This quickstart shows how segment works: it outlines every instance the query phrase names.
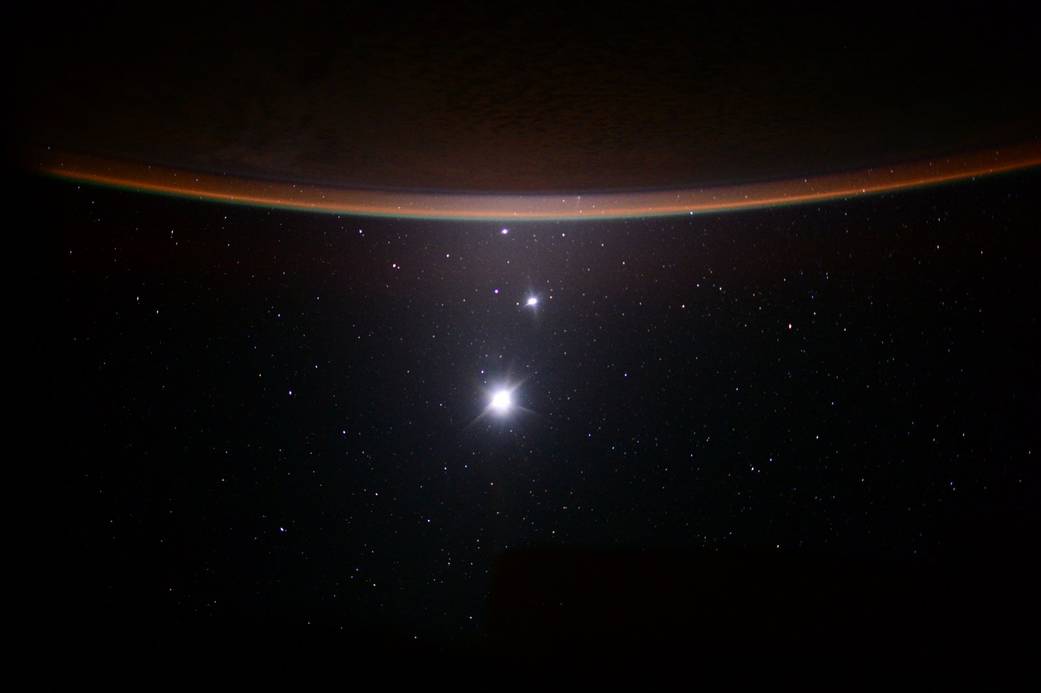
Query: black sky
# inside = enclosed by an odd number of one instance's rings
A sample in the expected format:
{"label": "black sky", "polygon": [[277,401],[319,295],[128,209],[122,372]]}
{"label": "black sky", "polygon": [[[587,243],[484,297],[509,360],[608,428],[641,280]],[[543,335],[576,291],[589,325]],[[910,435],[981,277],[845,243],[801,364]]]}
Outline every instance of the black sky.
{"label": "black sky", "polygon": [[[48,489],[54,489],[54,630],[87,643],[105,634],[344,633],[370,645],[519,653],[584,632],[583,647],[653,633],[674,645],[723,633],[740,651],[744,625],[794,649],[811,632],[819,643],[889,643],[924,631],[964,644],[983,633],[1012,641],[1037,609],[1029,566],[1035,549],[1039,394],[1037,286],[1039,174],[1034,170],[893,194],[739,213],[584,223],[434,222],[315,215],[160,197],[24,176],[17,189],[49,251],[57,296],[53,442],[41,453]],[[628,7],[616,15],[517,13],[505,20],[373,11],[357,16],[180,13],[161,22],[95,10],[54,19],[54,41],[23,40],[36,61],[17,78],[20,145],[45,145],[266,177],[453,189],[665,187],[695,180],[752,180],[962,151],[1036,133],[1031,32],[1014,4],[972,14],[868,13],[852,20],[703,11],[694,18]],[[485,412],[492,387],[513,384],[519,409],[500,419]],[[865,610],[835,624],[835,606]]]}
{"label": "black sky", "polygon": [[[1009,561],[1029,546],[1036,493],[1037,316],[1023,303],[1034,293],[1036,174],[816,207],[647,222],[520,225],[505,235],[495,225],[377,221],[233,208],[46,183],[34,187],[62,249],[61,347],[66,369],[61,393],[69,450],[55,471],[69,490],[70,563],[86,613],[194,627],[251,623],[377,630],[450,642],[481,636],[492,565],[510,550],[544,547],[739,550],[926,562],[982,556]],[[501,421],[475,420],[487,403],[484,382],[523,382],[516,399],[532,411]],[[517,306],[533,290],[541,299],[537,315]]]}

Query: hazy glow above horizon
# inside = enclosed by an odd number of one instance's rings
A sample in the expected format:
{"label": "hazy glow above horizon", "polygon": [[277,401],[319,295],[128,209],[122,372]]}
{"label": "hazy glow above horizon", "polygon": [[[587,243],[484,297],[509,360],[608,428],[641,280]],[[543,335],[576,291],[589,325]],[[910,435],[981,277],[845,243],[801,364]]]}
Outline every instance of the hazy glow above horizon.
{"label": "hazy glow above horizon", "polygon": [[[734,185],[639,192],[605,192],[578,194],[423,193],[352,189],[206,174],[122,161],[51,152],[40,153],[32,167],[39,172],[70,181],[214,202],[344,215],[510,222],[530,220],[595,220],[703,214],[822,202],[947,183],[1041,165],[1041,141],[1028,144],[962,155],[842,173]],[[510,230],[502,225],[500,233],[505,236]]]}

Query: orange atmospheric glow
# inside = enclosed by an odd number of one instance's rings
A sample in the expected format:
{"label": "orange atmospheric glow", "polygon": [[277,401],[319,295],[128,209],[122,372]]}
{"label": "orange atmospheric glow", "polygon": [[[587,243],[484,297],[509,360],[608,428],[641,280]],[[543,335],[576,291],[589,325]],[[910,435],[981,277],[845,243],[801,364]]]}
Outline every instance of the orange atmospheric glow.
{"label": "orange atmospheric glow", "polygon": [[1041,165],[1041,141],[1024,145],[845,173],[810,176],[804,178],[732,185],[643,192],[609,192],[552,194],[442,193],[355,189],[322,185],[298,184],[201,173],[87,156],[47,152],[37,156],[33,166],[37,171],[66,180],[209,201],[335,214],[413,218],[508,221],[604,219],[699,214],[828,201],[958,181]]}

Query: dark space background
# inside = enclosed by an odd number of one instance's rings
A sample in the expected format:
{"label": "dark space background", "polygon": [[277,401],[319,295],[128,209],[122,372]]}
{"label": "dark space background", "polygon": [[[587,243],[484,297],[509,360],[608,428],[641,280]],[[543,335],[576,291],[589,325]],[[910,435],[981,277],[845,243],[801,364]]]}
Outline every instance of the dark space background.
{"label": "dark space background", "polygon": [[[589,566],[621,564],[643,590],[641,566],[669,573],[754,564],[712,594],[742,583],[760,595],[790,569],[813,584],[816,561],[865,561],[904,585],[923,570],[938,574],[925,591],[952,590],[943,613],[959,615],[1004,595],[1016,609],[993,614],[1017,623],[1029,618],[1038,490],[1039,337],[1036,296],[1038,174],[1029,172],[903,194],[739,214],[623,222],[498,225],[361,219],[230,207],[37,180],[28,188],[40,203],[42,224],[60,243],[60,384],[55,394],[68,450],[52,459],[70,551],[60,557],[69,628],[124,633],[320,629],[425,646],[479,648],[494,642],[489,596],[504,558],[553,574],[559,554],[584,595],[614,578]],[[516,381],[519,410],[506,421],[477,420],[488,399],[483,385]],[[601,620],[638,596],[621,590],[595,608]],[[517,305],[532,291],[543,299],[536,313]],[[867,591],[859,584],[841,600],[862,605]],[[687,584],[665,593],[691,600]],[[505,594],[522,590],[506,571]]]}
{"label": "dark space background", "polygon": [[[45,557],[49,633],[77,645],[209,634],[334,635],[377,650],[535,654],[653,643],[705,650],[886,648],[1028,646],[1037,621],[1037,524],[1041,344],[1037,306],[1041,172],[1032,170],[895,194],[730,214],[580,223],[479,223],[324,216],[164,198],[21,175],[13,190],[51,261],[43,287],[59,286],[53,305],[38,314],[46,340],[46,426],[35,459],[54,532],[38,546]],[[629,5],[615,12],[517,10],[508,17],[380,10],[324,12],[176,8],[155,20],[123,8],[18,9],[13,109],[15,148],[43,146],[218,173],[392,188],[479,191],[651,189],[805,176],[1020,143],[1038,135],[1037,30],[1025,4],[1000,2],[971,10],[878,7],[848,18],[696,8],[687,14]],[[491,387],[514,383],[518,409],[505,418],[483,416]]]}

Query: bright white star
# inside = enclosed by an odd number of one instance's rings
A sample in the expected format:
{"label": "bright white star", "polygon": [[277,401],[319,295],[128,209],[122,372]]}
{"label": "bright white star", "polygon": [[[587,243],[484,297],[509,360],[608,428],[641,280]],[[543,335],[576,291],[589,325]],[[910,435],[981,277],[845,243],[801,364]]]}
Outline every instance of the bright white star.
{"label": "bright white star", "polygon": [[534,296],[530,296],[532,297],[527,298],[525,305],[529,307],[534,307],[538,305],[538,298]]}
{"label": "bright white star", "polygon": [[512,406],[512,395],[510,390],[502,389],[495,392],[491,398],[490,407],[493,412],[500,414],[504,414],[510,410]]}

